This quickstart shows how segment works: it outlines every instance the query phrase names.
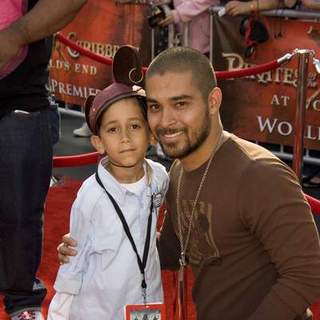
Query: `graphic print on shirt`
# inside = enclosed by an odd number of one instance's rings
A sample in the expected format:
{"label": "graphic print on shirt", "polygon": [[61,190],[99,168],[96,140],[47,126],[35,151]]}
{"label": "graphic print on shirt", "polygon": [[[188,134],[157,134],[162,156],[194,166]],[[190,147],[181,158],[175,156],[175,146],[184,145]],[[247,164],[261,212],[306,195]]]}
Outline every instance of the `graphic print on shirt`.
{"label": "graphic print on shirt", "polygon": [[[213,228],[214,219],[213,210],[212,204],[201,201],[199,201],[195,209],[191,231],[190,239],[187,250],[187,254],[189,261],[191,265],[199,266],[206,260],[210,261],[218,256],[218,249],[214,241]],[[182,214],[181,221],[184,243],[186,238],[192,210],[194,202],[193,200],[182,200],[181,205]]]}

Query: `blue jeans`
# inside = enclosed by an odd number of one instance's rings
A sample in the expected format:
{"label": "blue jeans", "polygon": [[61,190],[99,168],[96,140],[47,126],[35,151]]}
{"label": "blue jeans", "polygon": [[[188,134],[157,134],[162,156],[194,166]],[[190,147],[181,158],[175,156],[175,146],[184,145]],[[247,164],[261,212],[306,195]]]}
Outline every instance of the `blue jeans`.
{"label": "blue jeans", "polygon": [[36,273],[40,263],[42,244],[42,223],[44,204],[49,186],[52,168],[52,140],[49,119],[48,108],[42,111],[28,113],[17,110],[5,115],[0,121],[0,291],[4,296],[5,309],[9,315],[27,309],[39,309],[46,294],[46,289],[36,277]]}

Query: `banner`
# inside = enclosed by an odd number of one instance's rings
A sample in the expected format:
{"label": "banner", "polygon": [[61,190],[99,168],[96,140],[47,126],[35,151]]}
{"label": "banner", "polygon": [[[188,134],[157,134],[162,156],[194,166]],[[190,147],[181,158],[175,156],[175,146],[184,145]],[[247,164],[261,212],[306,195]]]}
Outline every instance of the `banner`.
{"label": "banner", "polygon": [[[147,25],[148,6],[138,1],[131,3],[117,3],[112,0],[89,0],[72,22],[61,31],[62,34],[79,45],[97,54],[107,57],[112,58],[117,50],[122,45],[129,44],[135,46],[140,50],[144,65],[149,65],[151,54],[151,30]],[[55,41],[55,45],[51,58],[49,66],[50,73],[49,86],[50,89],[57,99],[72,104],[82,105],[86,97],[91,94],[95,94],[110,83],[112,79],[111,66],[100,63],[79,54],[58,41]]]}
{"label": "banner", "polygon": [[[294,137],[294,124],[297,99],[298,56],[295,56],[290,63],[283,65],[275,70],[252,76],[236,79],[219,81],[219,85],[222,89],[223,95],[223,104],[221,108],[223,123],[226,129],[248,140],[293,146]],[[314,49],[316,57],[320,58],[320,24],[315,22],[273,17],[259,17],[267,28],[269,35],[269,40],[256,45],[253,55],[245,58],[246,45],[244,36],[240,36],[240,23],[243,18],[226,16],[219,17],[214,13],[213,18],[213,45],[213,64],[216,70],[231,70],[244,68],[269,62],[291,52],[296,48],[303,49]],[[320,95],[319,78],[313,65],[310,60],[308,72],[306,113],[305,128],[305,147],[314,150],[320,150]]]}

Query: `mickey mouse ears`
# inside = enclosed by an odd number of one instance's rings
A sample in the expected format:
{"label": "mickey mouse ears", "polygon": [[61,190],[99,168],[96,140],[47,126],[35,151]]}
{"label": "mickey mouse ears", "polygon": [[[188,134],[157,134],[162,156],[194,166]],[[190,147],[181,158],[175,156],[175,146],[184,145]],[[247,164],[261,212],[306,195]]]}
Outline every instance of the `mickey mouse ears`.
{"label": "mickey mouse ears", "polygon": [[144,90],[136,85],[142,86],[144,76],[138,50],[131,46],[127,45],[119,48],[114,57],[112,68],[114,82],[110,85],[98,93],[96,96],[92,95],[88,96],[84,104],[86,121],[90,129],[94,134],[98,133],[97,123],[99,118],[108,107],[115,102],[121,99],[131,97],[145,97]]}
{"label": "mickey mouse ears", "polygon": [[142,86],[144,78],[144,74],[142,69],[142,65],[140,57],[139,52],[134,46],[126,45],[119,48],[114,57],[112,68],[114,80],[117,82],[125,84],[129,86],[136,85]]}

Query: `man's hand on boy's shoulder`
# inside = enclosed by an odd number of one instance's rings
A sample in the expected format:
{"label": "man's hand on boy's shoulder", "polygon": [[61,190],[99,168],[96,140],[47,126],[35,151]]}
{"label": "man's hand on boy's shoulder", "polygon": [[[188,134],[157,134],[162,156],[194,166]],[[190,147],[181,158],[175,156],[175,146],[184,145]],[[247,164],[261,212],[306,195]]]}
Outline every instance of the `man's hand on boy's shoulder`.
{"label": "man's hand on boy's shoulder", "polygon": [[77,250],[73,249],[77,246],[77,241],[74,239],[70,237],[70,233],[66,234],[62,237],[62,243],[59,244],[57,248],[58,254],[58,258],[61,265],[69,262],[70,258],[68,257],[77,255]]}

